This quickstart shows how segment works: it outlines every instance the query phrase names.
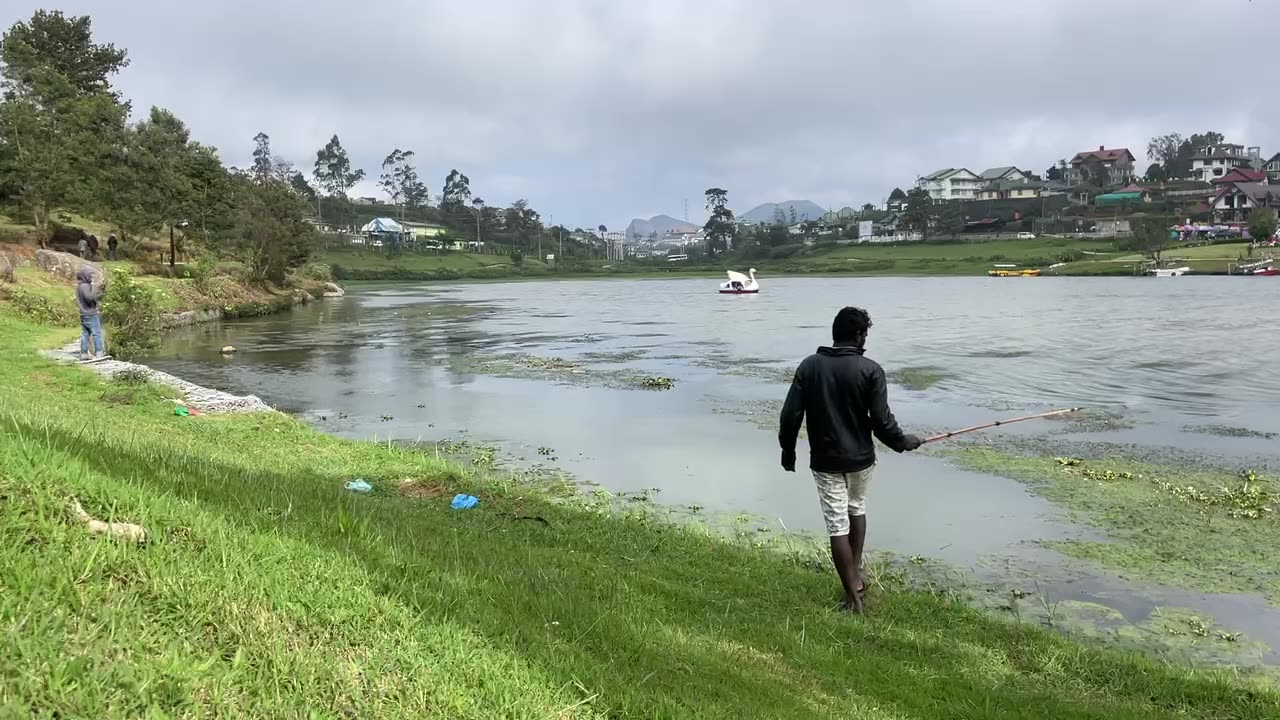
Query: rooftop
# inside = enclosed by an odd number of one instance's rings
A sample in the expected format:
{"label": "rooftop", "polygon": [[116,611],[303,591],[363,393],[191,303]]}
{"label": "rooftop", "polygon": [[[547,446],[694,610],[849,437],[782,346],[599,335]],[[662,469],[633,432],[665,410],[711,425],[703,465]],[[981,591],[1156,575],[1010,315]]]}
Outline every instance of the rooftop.
{"label": "rooftop", "polygon": [[1011,171],[1019,171],[1017,167],[1013,166],[1002,166],[1000,167],[996,167],[985,170],[979,175],[982,179],[995,180],[1002,177]]}
{"label": "rooftop", "polygon": [[1216,145],[1203,147],[1190,159],[1195,160],[1230,159],[1238,158],[1245,159],[1251,157],[1243,145],[1226,143]]}
{"label": "rooftop", "polygon": [[1113,148],[1109,149],[1104,146],[1100,146],[1097,150],[1082,151],[1073,156],[1071,163],[1073,165],[1081,164],[1091,159],[1095,159],[1105,161],[1115,161],[1126,157],[1132,162],[1135,158],[1128,148]]}
{"label": "rooftop", "polygon": [[1215,178],[1211,181],[1215,184],[1236,183],[1240,182],[1253,183],[1265,182],[1267,179],[1267,172],[1260,170],[1255,170],[1247,168],[1235,168],[1220,177]]}
{"label": "rooftop", "polygon": [[927,181],[940,180],[945,178],[960,171],[958,168],[944,168],[924,176],[922,179]]}

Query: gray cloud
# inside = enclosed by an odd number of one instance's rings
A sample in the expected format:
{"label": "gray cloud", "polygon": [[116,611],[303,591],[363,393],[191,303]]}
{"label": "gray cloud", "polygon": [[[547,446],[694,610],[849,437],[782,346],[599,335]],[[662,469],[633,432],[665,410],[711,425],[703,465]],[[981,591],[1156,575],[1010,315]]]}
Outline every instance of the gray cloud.
{"label": "gray cloud", "polygon": [[[1280,8],[1273,2],[1170,0],[1111,1],[915,0],[880,2],[729,0],[649,0],[645,2],[480,0],[465,2],[290,0],[184,2],[145,0],[106,4],[87,1],[61,3],[65,12],[93,15],[97,37],[128,48],[132,63],[117,82],[139,111],[155,103],[179,112],[200,140],[217,146],[228,164],[247,165],[254,133],[267,131],[277,152],[308,170],[316,150],[336,131],[358,165],[376,177],[382,157],[393,147],[412,148],[435,193],[452,166],[469,174],[475,193],[496,204],[527,196],[542,213],[573,224],[621,226],[634,216],[665,212],[678,216],[687,197],[691,216],[702,217],[701,192],[710,185],[725,187],[740,211],[770,199],[808,198],[831,207],[874,201],[938,167],[1016,165],[1037,171],[1084,148],[1128,146],[1141,157],[1152,134],[1217,129],[1233,141],[1280,150],[1280,96],[1266,82],[1267,51],[1248,39],[1280,25]],[[6,21],[28,16],[34,7],[9,10]]]}

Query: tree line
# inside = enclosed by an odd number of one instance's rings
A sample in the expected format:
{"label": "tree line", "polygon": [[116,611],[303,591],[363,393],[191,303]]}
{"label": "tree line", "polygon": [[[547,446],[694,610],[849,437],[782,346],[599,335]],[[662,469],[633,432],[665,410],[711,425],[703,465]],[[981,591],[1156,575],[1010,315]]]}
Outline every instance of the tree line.
{"label": "tree line", "polygon": [[[0,202],[31,223],[42,247],[52,239],[55,212],[74,212],[104,220],[115,229],[126,249],[142,238],[176,237],[178,244],[194,240],[210,250],[243,258],[256,279],[282,280],[287,270],[304,263],[318,239],[311,218],[340,227],[350,227],[357,216],[347,194],[366,174],[354,166],[336,134],[317,152],[309,175],[272,151],[270,135],[262,131],[253,138],[252,166],[244,169],[224,166],[216,148],[196,141],[185,123],[172,111],[156,106],[135,122],[131,103],[112,86],[112,78],[130,63],[125,49],[94,41],[91,18],[41,10],[13,24],[0,39]],[[414,151],[395,147],[384,159],[377,183],[401,216],[444,225],[453,237],[499,242],[528,253],[546,233],[538,213],[523,199],[506,208],[490,207],[472,193],[469,177],[456,169],[449,173],[435,202],[419,175]],[[591,250],[569,241],[570,254]],[[566,228],[552,228],[552,238],[570,234]]]}

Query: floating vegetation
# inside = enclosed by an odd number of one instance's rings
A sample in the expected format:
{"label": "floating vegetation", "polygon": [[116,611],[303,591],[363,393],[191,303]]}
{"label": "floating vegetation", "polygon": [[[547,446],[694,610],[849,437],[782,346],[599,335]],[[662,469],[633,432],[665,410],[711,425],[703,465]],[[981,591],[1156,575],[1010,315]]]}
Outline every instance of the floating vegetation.
{"label": "floating vegetation", "polygon": [[1252,470],[1236,472],[1210,468],[1188,459],[1145,461],[1114,455],[1117,449],[1100,449],[1098,458],[1085,454],[1061,457],[1012,454],[972,445],[948,452],[966,469],[997,474],[1023,481],[1032,492],[1067,508],[1073,518],[1103,530],[1107,540],[1079,539],[1044,541],[1040,545],[1154,582],[1209,592],[1257,593],[1280,606],[1280,513],[1275,512],[1280,499],[1275,480]]}
{"label": "floating vegetation", "polygon": [[451,368],[454,372],[466,372],[521,379],[545,380],[574,385],[630,389],[671,389],[675,383],[674,379],[652,375],[629,368],[603,368],[560,357],[549,357],[529,355],[501,355],[483,359],[469,358],[465,365]]}
{"label": "floating vegetation", "polygon": [[893,383],[910,390],[922,391],[931,388],[944,380],[947,376],[942,368],[934,366],[917,366],[896,369],[889,374],[889,378]]}
{"label": "floating vegetation", "polygon": [[1105,432],[1131,429],[1137,426],[1137,421],[1118,410],[1110,409],[1084,408],[1072,413],[1047,418],[1045,419],[1065,425],[1066,432]]}
{"label": "floating vegetation", "polygon": [[620,364],[632,362],[645,357],[648,351],[644,350],[628,350],[626,351],[597,351],[587,352],[582,354],[583,359],[590,362]]}
{"label": "floating vegetation", "polygon": [[[713,398],[715,404],[711,412],[718,415],[729,415],[741,420],[749,422],[761,429],[776,432],[783,403],[781,399],[773,400],[769,399],[759,400],[726,401],[720,398]],[[800,437],[807,437],[806,428],[802,425],[800,432]]]}
{"label": "floating vegetation", "polygon": [[1223,437],[1252,438],[1270,440],[1280,437],[1279,433],[1257,431],[1246,428],[1217,424],[1212,425],[1190,426],[1183,427],[1183,431],[1187,432],[1211,435]]}
{"label": "floating vegetation", "polygon": [[1033,354],[1030,350],[1009,350],[989,349],[987,350],[978,350],[965,354],[969,357],[982,358],[1009,359],[1029,356]]}
{"label": "floating vegetation", "polygon": [[514,362],[517,366],[554,372],[571,372],[581,369],[581,364],[577,362],[558,357],[543,357],[530,355],[521,357]]}

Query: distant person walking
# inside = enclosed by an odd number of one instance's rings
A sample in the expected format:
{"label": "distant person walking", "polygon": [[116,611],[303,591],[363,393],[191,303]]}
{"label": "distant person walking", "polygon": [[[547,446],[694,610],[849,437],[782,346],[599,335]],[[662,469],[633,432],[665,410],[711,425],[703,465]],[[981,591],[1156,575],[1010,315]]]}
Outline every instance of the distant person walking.
{"label": "distant person walking", "polygon": [[113,261],[117,259],[117,255],[118,241],[115,235],[111,234],[107,239],[108,259]]}
{"label": "distant person walking", "polygon": [[99,246],[99,241],[96,236],[91,234],[88,238],[89,259],[92,261],[96,261],[100,245]]}
{"label": "distant person walking", "polygon": [[77,244],[78,255],[83,259],[88,259],[89,246],[87,236],[82,235]]}
{"label": "distant person walking", "polygon": [[845,591],[847,609],[861,612],[865,587],[861,574],[866,528],[866,495],[877,458],[872,435],[898,453],[919,449],[921,438],[902,432],[887,403],[887,380],[881,366],[864,356],[866,338],[872,323],[866,310],[847,306],[837,313],[832,327],[833,346],[821,347],[798,366],[781,414],[779,440],[782,451],[781,464],[787,472],[795,472],[797,438],[802,422],[806,422],[810,447],[810,462],[831,546],[832,559]]}
{"label": "distant person walking", "polygon": [[91,338],[94,346],[94,358],[102,358],[105,352],[99,307],[99,302],[106,286],[94,286],[94,280],[96,271],[89,267],[82,267],[77,274],[77,282],[76,299],[80,314],[82,329],[80,344],[80,357],[83,362],[91,359],[89,352]]}

